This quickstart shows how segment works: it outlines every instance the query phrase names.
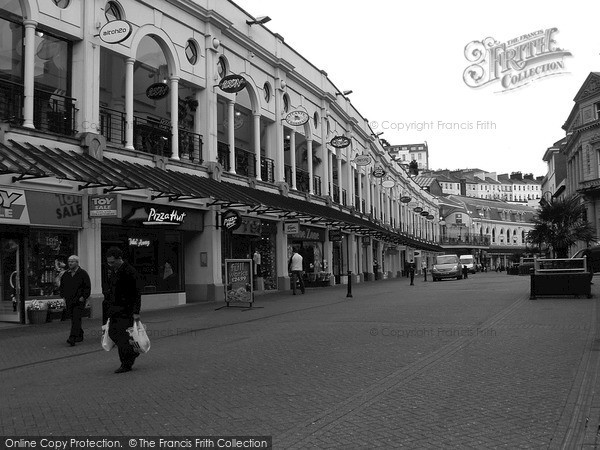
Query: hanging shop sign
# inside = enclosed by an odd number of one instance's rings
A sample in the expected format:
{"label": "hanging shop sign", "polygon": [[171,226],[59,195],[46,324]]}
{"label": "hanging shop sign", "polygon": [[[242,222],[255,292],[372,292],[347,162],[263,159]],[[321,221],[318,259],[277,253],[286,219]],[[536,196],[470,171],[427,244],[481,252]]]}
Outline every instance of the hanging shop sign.
{"label": "hanging shop sign", "polygon": [[104,42],[110,44],[116,44],[124,41],[131,35],[132,31],[132,27],[130,23],[126,21],[122,20],[115,20],[107,23],[100,29],[99,34],[100,39]]}
{"label": "hanging shop sign", "polygon": [[227,231],[231,231],[235,230],[241,226],[242,222],[242,218],[239,212],[235,210],[226,210],[221,216],[221,223],[223,228]]}
{"label": "hanging shop sign", "polygon": [[[348,147],[351,143],[351,139],[345,136],[339,135],[334,137],[333,137],[330,142],[330,146],[331,145],[335,148],[344,148]],[[369,163],[370,161],[370,156],[369,158]]]}
{"label": "hanging shop sign", "polygon": [[369,236],[363,236],[362,239],[362,244],[363,246],[367,246],[371,244],[371,237]]}
{"label": "hanging shop sign", "polygon": [[434,219],[434,215],[430,214],[425,217],[429,220],[433,220]]}
{"label": "hanging shop sign", "polygon": [[342,239],[343,235],[341,230],[329,230],[329,241],[334,242],[338,241],[342,241]]}
{"label": "hanging shop sign", "polygon": [[371,156],[367,155],[359,155],[352,161],[358,166],[365,166],[369,165],[372,161],[372,160]]}
{"label": "hanging shop sign", "polygon": [[83,223],[82,204],[82,197],[77,195],[48,193],[44,192],[8,189],[0,189],[0,224],[37,225],[49,225],[63,227],[81,228]]}
{"label": "hanging shop sign", "polygon": [[382,181],[382,186],[385,188],[391,188],[395,186],[395,181],[390,179],[389,179]]}
{"label": "hanging shop sign", "polygon": [[420,214],[425,217],[429,215],[429,212],[427,211],[422,211]]}
{"label": "hanging shop sign", "polygon": [[234,74],[223,77],[218,85],[220,89],[224,92],[229,93],[236,93],[241,91],[246,88],[247,84],[246,80],[243,76]]}
{"label": "hanging shop sign", "polygon": [[122,214],[121,199],[120,195],[116,194],[109,195],[89,195],[89,207],[88,209],[90,218],[120,218]]}
{"label": "hanging shop sign", "polygon": [[378,166],[375,166],[372,173],[373,177],[377,178],[381,178],[385,176],[386,175],[386,171],[384,169],[381,165],[376,165]]}
{"label": "hanging shop sign", "polygon": [[232,233],[235,234],[244,235],[261,236],[262,232],[262,223],[259,218],[251,217],[242,217],[240,226],[233,230]]}
{"label": "hanging shop sign", "polygon": [[400,198],[400,202],[405,203],[410,203],[411,199],[412,201],[411,197],[407,196],[403,196]]}
{"label": "hanging shop sign", "polygon": [[285,120],[289,125],[295,126],[299,126],[303,125],[308,122],[309,118],[308,113],[298,110],[296,110],[291,112],[286,115]]}
{"label": "hanging shop sign", "polygon": [[291,235],[298,234],[300,231],[300,223],[298,222],[284,222],[283,227],[284,225],[284,233],[287,235]]}
{"label": "hanging shop sign", "polygon": [[163,98],[167,96],[169,92],[169,86],[165,83],[154,83],[147,88],[146,92],[146,96],[150,99],[154,100],[158,100]]}
{"label": "hanging shop sign", "polygon": [[225,276],[226,290],[225,301],[229,306],[229,303],[238,303],[242,302],[253,303],[253,284],[252,263],[252,259],[225,259]]}
{"label": "hanging shop sign", "polygon": [[421,207],[415,207],[414,210],[415,213],[421,213],[423,210],[423,208]]}

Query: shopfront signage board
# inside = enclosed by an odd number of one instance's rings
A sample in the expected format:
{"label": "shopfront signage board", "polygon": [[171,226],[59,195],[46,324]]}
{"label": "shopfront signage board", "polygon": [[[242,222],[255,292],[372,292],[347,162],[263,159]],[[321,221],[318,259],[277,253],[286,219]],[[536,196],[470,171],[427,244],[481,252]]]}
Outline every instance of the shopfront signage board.
{"label": "shopfront signage board", "polygon": [[76,195],[0,188],[0,224],[29,225],[56,226],[60,227],[81,228],[83,224],[82,196]]}
{"label": "shopfront signage board", "polygon": [[121,196],[117,194],[112,194],[108,195],[89,195],[89,207],[88,209],[90,218],[120,218],[122,215]]}
{"label": "shopfront signage board", "polygon": [[229,303],[252,303],[254,299],[253,292],[253,282],[252,259],[225,259],[225,301],[229,306]]}
{"label": "shopfront signage board", "polygon": [[99,34],[100,39],[104,42],[110,44],[116,44],[124,41],[131,35],[132,31],[132,27],[130,23],[126,21],[122,20],[115,20],[107,23],[100,29]]}
{"label": "shopfront signage board", "polygon": [[377,165],[379,166],[375,166],[372,173],[373,177],[377,178],[381,178],[385,176],[386,174],[386,172],[381,165]]}
{"label": "shopfront signage board", "polygon": [[232,231],[238,229],[242,224],[242,218],[239,212],[235,210],[228,210],[221,214],[221,224],[223,228],[227,231]]}
{"label": "shopfront signage board", "polygon": [[150,99],[154,100],[158,100],[163,98],[167,96],[169,92],[169,86],[165,83],[154,83],[147,88],[146,92],[146,96]]}
{"label": "shopfront signage board", "polygon": [[291,112],[286,115],[285,120],[289,125],[295,126],[299,126],[303,125],[308,122],[309,116],[306,112],[297,110]]}
{"label": "shopfront signage board", "polygon": [[236,93],[241,91],[246,88],[247,84],[246,80],[243,76],[234,74],[223,77],[218,85],[220,89],[224,92],[229,93]]}
{"label": "shopfront signage board", "polygon": [[338,241],[342,241],[342,239],[343,235],[341,230],[329,230],[329,241],[334,242]]}
{"label": "shopfront signage board", "polygon": [[335,137],[330,141],[330,145],[331,145],[335,148],[344,148],[348,147],[351,143],[351,139],[345,136],[339,135]]}
{"label": "shopfront signage board", "polygon": [[179,225],[183,224],[185,217],[188,213],[180,211],[176,209],[161,209],[150,207],[148,213],[147,219],[143,221],[143,225]]}
{"label": "shopfront signage board", "polygon": [[365,166],[369,165],[372,161],[372,158],[368,155],[359,155],[352,161],[358,166]]}
{"label": "shopfront signage board", "polygon": [[300,226],[299,222],[284,222],[284,233],[288,235],[291,235],[296,234],[300,232]]}

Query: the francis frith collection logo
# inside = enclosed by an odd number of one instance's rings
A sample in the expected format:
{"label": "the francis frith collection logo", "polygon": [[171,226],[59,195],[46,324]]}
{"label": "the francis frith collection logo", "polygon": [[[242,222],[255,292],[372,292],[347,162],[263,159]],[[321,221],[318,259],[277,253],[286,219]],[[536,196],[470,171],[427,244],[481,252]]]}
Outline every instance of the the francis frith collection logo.
{"label": "the francis frith collection logo", "polygon": [[570,52],[558,47],[555,38],[558,28],[549,28],[539,30],[514,38],[502,43],[491,37],[478,41],[473,41],[466,45],[464,52],[466,58],[471,64],[465,70],[463,74],[464,81],[470,88],[477,88],[489,85],[497,82],[503,88],[497,92],[504,92],[522,87],[534,81],[547,77],[566,73],[564,57],[572,56]]}

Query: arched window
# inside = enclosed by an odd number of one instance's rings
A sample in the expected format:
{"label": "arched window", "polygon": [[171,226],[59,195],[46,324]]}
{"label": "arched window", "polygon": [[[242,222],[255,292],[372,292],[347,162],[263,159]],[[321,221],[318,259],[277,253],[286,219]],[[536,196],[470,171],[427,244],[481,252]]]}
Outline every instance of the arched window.
{"label": "arched window", "polygon": [[104,11],[105,16],[108,21],[122,20],[123,16],[122,11],[120,7],[117,3],[113,1],[108,1],[105,6]]}
{"label": "arched window", "polygon": [[56,6],[62,9],[64,9],[68,7],[70,3],[70,0],[53,0]]}

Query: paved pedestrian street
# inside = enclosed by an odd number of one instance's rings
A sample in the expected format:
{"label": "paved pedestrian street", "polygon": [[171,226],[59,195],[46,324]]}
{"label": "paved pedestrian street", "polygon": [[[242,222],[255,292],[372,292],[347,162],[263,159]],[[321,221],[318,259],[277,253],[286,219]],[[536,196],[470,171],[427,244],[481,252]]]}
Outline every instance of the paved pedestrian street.
{"label": "paved pedestrian street", "polygon": [[152,312],[142,313],[153,345],[149,353],[139,357],[131,373],[113,374],[119,363],[116,351],[106,352],[100,348],[99,320],[84,320],[86,339],[75,347],[67,346],[68,322],[0,328],[0,435],[182,436],[251,435],[273,436],[273,448],[597,448],[600,408],[597,375],[599,354],[597,288],[594,298],[541,298],[529,301],[529,278],[496,273],[479,273],[460,281],[425,282],[417,277],[414,287],[404,278],[353,285],[353,298],[346,298],[346,286],[306,290],[306,294],[277,293],[257,296],[255,310],[221,309],[215,304],[199,304]]}

